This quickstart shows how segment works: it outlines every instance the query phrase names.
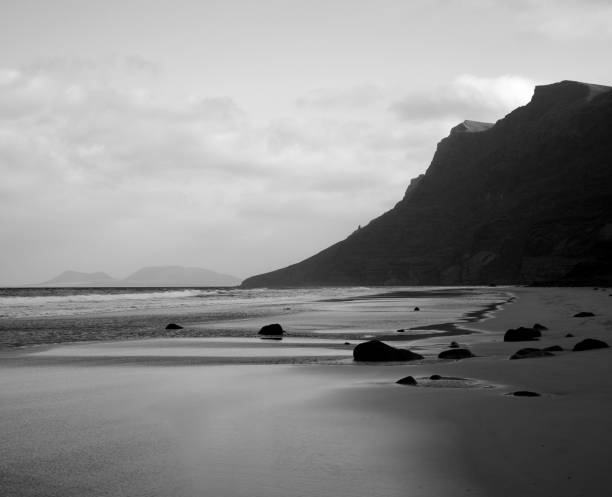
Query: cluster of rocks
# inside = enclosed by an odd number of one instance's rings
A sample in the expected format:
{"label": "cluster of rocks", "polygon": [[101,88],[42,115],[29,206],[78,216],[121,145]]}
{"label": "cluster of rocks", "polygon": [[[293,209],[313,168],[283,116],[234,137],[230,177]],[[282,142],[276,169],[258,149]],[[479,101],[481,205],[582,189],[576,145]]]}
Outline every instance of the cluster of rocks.
{"label": "cluster of rocks", "polygon": [[547,329],[547,328],[537,323],[530,327],[521,327],[513,329],[509,329],[505,332],[504,337],[504,342],[533,341],[538,340],[542,335],[541,331]]}

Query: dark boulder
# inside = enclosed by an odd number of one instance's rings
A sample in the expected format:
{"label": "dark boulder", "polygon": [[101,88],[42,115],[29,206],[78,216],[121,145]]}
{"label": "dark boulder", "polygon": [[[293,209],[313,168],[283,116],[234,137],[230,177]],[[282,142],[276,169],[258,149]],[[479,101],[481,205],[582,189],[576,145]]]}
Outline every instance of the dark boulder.
{"label": "dark boulder", "polygon": [[467,349],[463,349],[459,348],[460,349],[453,349],[444,351],[439,354],[437,358],[444,359],[452,359],[457,360],[461,359],[474,357],[471,351]]}
{"label": "dark boulder", "polygon": [[594,313],[590,312],[578,312],[580,313],[576,313],[573,317],[579,317],[577,318],[584,317],[593,317],[594,315]]}
{"label": "dark boulder", "polygon": [[559,352],[564,350],[561,346],[557,345],[553,345],[555,346],[549,346],[542,349],[543,350],[549,352]]}
{"label": "dark boulder", "polygon": [[529,391],[517,391],[512,393],[513,396],[524,397],[538,397],[541,395],[540,394],[535,392]]}
{"label": "dark boulder", "polygon": [[568,333],[564,336],[567,338],[571,338],[575,336],[571,333]]}
{"label": "dark boulder", "polygon": [[504,342],[529,341],[537,340],[541,336],[541,332],[532,328],[520,327],[516,329],[511,329],[507,330],[504,336]]}
{"label": "dark boulder", "polygon": [[258,333],[258,334],[263,335],[281,335],[285,332],[284,331],[280,324],[277,323],[271,324],[263,326]]}
{"label": "dark boulder", "polygon": [[420,308],[419,307],[415,307],[414,310],[415,311],[420,311]]}
{"label": "dark boulder", "polygon": [[541,324],[537,323],[536,323],[531,327],[535,330],[542,331],[548,330],[549,329],[545,326]]}
{"label": "dark boulder", "polygon": [[523,348],[518,351],[510,357],[511,360],[520,359],[530,358],[545,357],[549,357],[555,355],[551,353],[551,352],[535,348]]}
{"label": "dark boulder", "polygon": [[397,333],[401,333],[405,332],[405,329],[400,329],[396,330]]}
{"label": "dark boulder", "polygon": [[452,341],[449,346],[450,348],[455,349],[460,348],[459,344],[456,341]]}
{"label": "dark boulder", "polygon": [[183,329],[183,327],[179,325],[174,323],[170,323],[164,328],[167,330],[176,330]]}
{"label": "dark boulder", "polygon": [[438,380],[442,379],[442,376],[438,374],[433,374],[435,375],[431,375],[429,379],[432,380]]}
{"label": "dark boulder", "polygon": [[403,378],[402,378],[395,383],[403,385],[409,385],[413,386],[417,385],[417,383],[416,379],[412,376],[408,376]]}
{"label": "dark boulder", "polygon": [[574,346],[573,351],[583,351],[596,349],[607,348],[610,346],[605,342],[597,339],[588,338],[579,342]]}
{"label": "dark boulder", "polygon": [[369,340],[371,341],[361,343],[356,346],[353,351],[353,356],[355,361],[379,362],[388,361],[407,361],[423,359],[423,356],[405,349],[401,349],[390,346],[378,340]]}

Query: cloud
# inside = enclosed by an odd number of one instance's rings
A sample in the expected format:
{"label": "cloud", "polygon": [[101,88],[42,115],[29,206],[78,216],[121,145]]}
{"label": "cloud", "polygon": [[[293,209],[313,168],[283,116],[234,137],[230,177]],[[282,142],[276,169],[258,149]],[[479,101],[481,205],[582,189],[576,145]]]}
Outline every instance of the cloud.
{"label": "cloud", "polygon": [[[6,282],[36,282],[66,268],[126,273],[141,265],[167,263],[206,266],[244,276],[271,267],[292,262],[328,245],[394,204],[413,173],[410,168],[424,168],[431,150],[424,150],[418,127],[393,123],[383,105],[370,108],[369,116],[354,116],[341,105],[322,116],[300,112],[262,124],[254,124],[239,104],[227,96],[200,96],[163,100],[156,88],[164,73],[158,66],[140,60],[78,61],[59,59],[0,71],[0,233],[2,240],[12,240],[0,264],[0,277]],[[405,160],[411,147],[423,154],[411,167]],[[245,239],[256,256],[245,254]],[[293,241],[309,233],[298,247]]]}
{"label": "cloud", "polygon": [[4,283],[30,283],[43,280],[66,268],[88,271],[105,270],[120,277],[141,266],[172,263],[206,267],[243,276],[295,262],[335,242],[394,205],[400,199],[410,179],[427,168],[437,142],[449,132],[448,104],[454,112],[483,108],[497,113],[523,99],[525,80],[516,77],[488,78],[461,75],[441,92],[414,92],[393,107],[403,120],[389,112],[389,104],[397,99],[393,91],[365,86],[309,94],[290,117],[279,117],[262,124],[252,122],[238,103],[228,96],[201,95],[169,100],[161,97],[164,69],[142,60],[112,60],[103,62],[59,60],[0,70],[0,239],[7,240],[0,263],[0,277]]}
{"label": "cloud", "polygon": [[416,90],[390,105],[391,110],[403,120],[416,121],[424,121],[440,119],[450,119],[461,120],[468,119],[488,121],[497,120],[515,108],[528,102],[533,92],[534,82],[524,77],[509,75],[491,78],[466,75],[457,76],[451,83],[426,90]]}
{"label": "cloud", "polygon": [[523,30],[533,33],[556,42],[583,40],[609,40],[612,36],[612,4],[607,0],[523,0],[516,4],[519,24]]}
{"label": "cloud", "polygon": [[296,104],[299,108],[323,110],[358,110],[369,107],[383,100],[384,96],[384,90],[376,85],[362,85],[349,88],[341,89],[332,89],[326,88],[314,90],[300,97],[296,100]]}

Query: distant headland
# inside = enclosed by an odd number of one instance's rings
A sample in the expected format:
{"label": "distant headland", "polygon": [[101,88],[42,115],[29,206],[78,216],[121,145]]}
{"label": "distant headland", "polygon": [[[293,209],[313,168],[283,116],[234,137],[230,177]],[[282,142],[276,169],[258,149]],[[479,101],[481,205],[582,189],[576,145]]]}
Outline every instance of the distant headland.
{"label": "distant headland", "polygon": [[166,266],[144,267],[122,279],[114,278],[103,272],[95,272],[91,273],[68,270],[49,280],[34,286],[55,287],[95,287],[99,286],[106,287],[201,287],[236,286],[240,284],[240,279],[230,275],[218,273],[207,269],[191,267],[175,266]]}

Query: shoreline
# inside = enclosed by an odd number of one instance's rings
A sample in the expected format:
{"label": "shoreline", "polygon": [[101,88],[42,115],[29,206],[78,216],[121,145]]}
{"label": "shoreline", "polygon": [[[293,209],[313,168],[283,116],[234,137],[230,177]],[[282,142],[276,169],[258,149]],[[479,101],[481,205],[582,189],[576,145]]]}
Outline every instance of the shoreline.
{"label": "shoreline", "polygon": [[[409,342],[408,347],[424,351],[425,360],[405,363],[361,364],[349,359],[286,364],[205,361],[179,356],[180,338],[171,343],[178,349],[167,358],[145,354],[157,346],[153,341],[59,345],[46,350],[73,350],[75,357],[20,354],[15,360],[0,362],[0,420],[6,427],[0,439],[7,451],[1,458],[17,490],[26,488],[13,461],[29,461],[32,443],[51,462],[58,443],[68,449],[56,464],[70,468],[74,494],[59,488],[57,495],[83,495],[84,488],[102,488],[104,493],[118,494],[120,482],[129,480],[133,493],[187,497],[211,488],[218,495],[241,497],[248,483],[250,496],[295,497],[302,494],[282,484],[287,473],[303,482],[299,491],[321,496],[362,495],[449,497],[465,494],[481,497],[598,495],[612,484],[607,464],[612,457],[612,435],[607,428],[612,407],[612,379],[609,374],[612,349],[572,352],[570,347],[588,336],[610,341],[610,296],[585,289],[514,288],[505,304],[471,313],[468,333],[461,335],[461,344],[473,351],[476,357],[459,361],[437,360],[437,353],[446,348],[446,334]],[[538,321],[548,327],[539,342],[503,343],[502,334],[508,327],[529,326]],[[566,349],[553,357],[507,360],[518,349],[530,346],[542,347],[558,344]],[[107,476],[94,484],[86,463],[94,454]],[[541,397],[523,398],[506,395],[516,390],[535,390]],[[397,380],[410,374],[417,379],[417,386],[396,385]],[[578,310],[594,311],[594,318],[572,318]],[[142,347],[142,356],[129,359],[130,347]],[[87,348],[108,354],[94,358],[83,355]],[[128,357],[113,357],[108,350],[127,351]],[[449,379],[438,382],[428,379],[435,373]],[[15,495],[32,496],[46,493],[15,491]],[[237,468],[235,480],[225,469]]]}

